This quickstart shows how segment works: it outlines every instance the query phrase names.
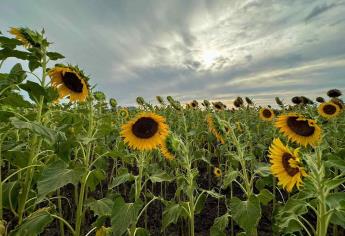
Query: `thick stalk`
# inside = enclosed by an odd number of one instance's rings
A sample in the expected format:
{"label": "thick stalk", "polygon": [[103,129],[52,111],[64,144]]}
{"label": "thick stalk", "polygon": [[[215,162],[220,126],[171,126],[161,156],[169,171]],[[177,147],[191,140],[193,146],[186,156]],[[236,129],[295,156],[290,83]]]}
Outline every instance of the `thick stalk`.
{"label": "thick stalk", "polygon": [[[57,190],[58,202],[58,209],[60,217],[63,218],[62,203],[61,197],[60,194],[60,189]],[[59,221],[60,235],[63,236],[64,236],[64,223],[61,221]]]}
{"label": "thick stalk", "polygon": [[[25,206],[28,195],[30,190],[33,174],[33,169],[29,168],[26,172],[25,176],[25,180],[19,197],[18,208],[18,222],[19,226],[22,223]],[[34,158],[39,151],[39,146],[40,142],[38,142],[38,138],[37,134],[33,134],[29,147],[32,147],[31,152],[30,150],[28,161],[28,166],[33,165]],[[47,62],[46,53],[45,49],[43,50],[42,65],[42,74],[41,87],[45,87],[46,70],[46,66]],[[36,117],[36,121],[41,124],[41,119],[44,101],[44,96],[40,96],[39,102],[38,105],[38,109]]]}

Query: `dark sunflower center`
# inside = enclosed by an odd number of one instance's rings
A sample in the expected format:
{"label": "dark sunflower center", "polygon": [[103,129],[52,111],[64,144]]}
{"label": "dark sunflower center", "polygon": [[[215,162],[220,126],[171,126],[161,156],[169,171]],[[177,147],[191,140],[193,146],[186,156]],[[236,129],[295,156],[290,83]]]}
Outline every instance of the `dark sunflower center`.
{"label": "dark sunflower center", "polygon": [[192,107],[196,107],[198,105],[196,103],[192,103]]}
{"label": "dark sunflower center", "polygon": [[221,109],[221,106],[218,104],[215,105],[216,109]]}
{"label": "dark sunflower center", "polygon": [[270,110],[266,109],[264,109],[262,113],[265,118],[270,118],[272,114]]}
{"label": "dark sunflower center", "polygon": [[66,73],[62,74],[62,79],[65,86],[69,89],[77,93],[81,93],[83,89],[83,85],[81,81],[75,73],[71,72],[64,72]]}
{"label": "dark sunflower center", "polygon": [[142,118],[138,119],[132,127],[132,131],[134,135],[140,138],[148,139],[155,135],[158,130],[158,123],[153,119],[149,117],[140,117]]}
{"label": "dark sunflower center", "polygon": [[290,176],[292,176],[296,175],[299,171],[299,169],[297,168],[291,167],[289,163],[290,158],[295,159],[295,157],[288,153],[284,153],[282,157],[282,163],[285,170]]}
{"label": "dark sunflower center", "polygon": [[287,120],[287,124],[290,129],[297,134],[301,136],[308,137],[314,134],[315,128],[309,125],[307,120],[298,120],[297,121],[298,117],[289,117]]}
{"label": "dark sunflower center", "polygon": [[329,114],[327,115],[332,115],[336,113],[336,107],[333,105],[325,105],[323,108],[324,113]]}

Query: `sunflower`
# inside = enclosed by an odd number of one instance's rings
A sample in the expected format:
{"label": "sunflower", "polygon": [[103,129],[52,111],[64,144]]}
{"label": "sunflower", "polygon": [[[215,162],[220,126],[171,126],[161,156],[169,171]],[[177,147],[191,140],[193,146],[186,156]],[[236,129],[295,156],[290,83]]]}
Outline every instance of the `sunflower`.
{"label": "sunflower", "polygon": [[197,108],[198,106],[198,102],[195,100],[193,100],[190,104],[191,107],[193,108]]}
{"label": "sunflower", "polygon": [[217,177],[221,177],[222,176],[222,172],[220,168],[216,167],[214,167],[213,174]]}
{"label": "sunflower", "polygon": [[40,47],[40,44],[34,40],[32,36],[38,37],[38,33],[36,32],[34,32],[27,28],[21,28],[11,27],[9,31],[8,32],[13,35],[14,35],[17,40],[20,41],[25,48],[38,47]]}
{"label": "sunflower", "polygon": [[160,144],[161,144],[168,134],[168,126],[166,123],[165,118],[161,116],[151,112],[142,112],[134,118],[128,122],[126,124],[122,125],[120,134],[124,138],[124,142],[128,144],[128,146],[134,149],[143,150],[151,150],[155,148]]}
{"label": "sunflower", "polygon": [[168,135],[164,141],[159,146],[159,148],[164,158],[168,160],[172,160],[175,159],[176,153],[176,151],[174,147],[173,149],[172,140],[172,136],[170,135]]}
{"label": "sunflower", "polygon": [[332,102],[323,102],[325,103],[321,103],[318,108],[318,113],[323,117],[327,119],[331,119],[335,117],[340,114],[340,110],[341,111],[338,105],[337,105]]}
{"label": "sunflower", "polygon": [[317,144],[321,137],[321,128],[317,125],[315,120],[305,118],[297,113],[287,113],[289,114],[280,115],[275,122],[275,126],[290,139],[302,145],[307,146],[308,144],[313,146]]}
{"label": "sunflower", "polygon": [[210,114],[208,114],[206,118],[206,119],[208,126],[210,132],[215,136],[217,140],[223,144],[225,143],[224,139],[225,131],[224,133],[225,129],[223,131],[222,129],[218,119]]}
{"label": "sunflower", "polygon": [[302,183],[302,177],[307,175],[303,167],[300,166],[300,159],[298,155],[298,150],[300,149],[291,150],[281,142],[280,138],[275,138],[269,149],[269,154],[271,166],[271,171],[274,176],[278,178],[279,182],[277,183],[280,185],[290,193],[296,184],[298,190]]}
{"label": "sunflower", "polygon": [[273,110],[269,108],[261,108],[259,111],[259,116],[261,120],[266,121],[272,121],[274,119],[275,115]]}
{"label": "sunflower", "polygon": [[60,65],[51,69],[48,73],[51,78],[52,84],[53,87],[57,87],[59,94],[59,99],[66,97],[64,96],[69,96],[70,101],[85,101],[88,96],[89,92],[89,86],[87,81],[87,77],[76,67]]}
{"label": "sunflower", "polygon": [[123,108],[119,110],[118,113],[122,118],[127,118],[129,115],[128,109],[124,108]]}

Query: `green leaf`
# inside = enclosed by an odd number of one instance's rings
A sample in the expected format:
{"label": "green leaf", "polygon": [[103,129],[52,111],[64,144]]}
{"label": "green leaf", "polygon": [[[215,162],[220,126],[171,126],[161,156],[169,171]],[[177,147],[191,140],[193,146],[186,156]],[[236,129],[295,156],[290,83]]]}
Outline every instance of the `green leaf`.
{"label": "green leaf", "polygon": [[46,92],[44,88],[40,85],[39,84],[28,80],[26,83],[27,84],[23,84],[19,85],[20,88],[28,92],[29,97],[34,101],[39,101],[40,97],[41,96],[45,96],[46,94]]}
{"label": "green leaf", "polygon": [[28,108],[32,107],[31,103],[25,100],[24,99],[22,96],[16,93],[11,93],[0,101],[4,104],[14,107],[21,107]]}
{"label": "green leaf", "polygon": [[252,195],[248,200],[244,201],[243,201],[236,197],[234,197],[230,200],[230,204],[231,214],[234,220],[238,223],[241,228],[245,230],[247,234],[250,234],[256,231],[257,226],[261,217],[261,211],[260,202],[258,198]]}
{"label": "green leaf", "polygon": [[10,232],[9,236],[36,236],[40,234],[45,230],[43,229],[53,221],[53,217],[50,214],[46,209],[40,209],[30,215],[25,219],[21,225],[17,226],[14,230]]}
{"label": "green leaf", "polygon": [[2,36],[0,36],[0,46],[6,48],[10,49],[14,49],[16,46],[21,45],[21,42],[18,40],[13,38],[9,38]]}
{"label": "green leaf", "polygon": [[162,231],[167,228],[171,223],[176,224],[179,218],[185,216],[183,208],[180,204],[174,203],[170,203],[172,204],[167,205],[164,210],[163,212],[162,225]]}
{"label": "green leaf", "polygon": [[158,173],[156,173],[152,175],[151,175],[149,179],[150,179],[152,183],[163,182],[170,182],[174,180],[174,178],[175,177],[171,176],[164,171]]}
{"label": "green leaf", "polygon": [[10,119],[11,123],[15,128],[20,129],[28,129],[44,138],[47,143],[51,145],[55,143],[57,138],[57,136],[56,131],[55,131],[36,122],[23,121],[19,119],[16,117],[11,117]]}
{"label": "green leaf", "polygon": [[150,232],[147,230],[143,228],[137,228],[136,231],[135,236],[150,236]]}
{"label": "green leaf", "polygon": [[38,193],[42,197],[49,193],[58,189],[70,183],[76,185],[80,180],[83,173],[83,170],[79,168],[77,169],[70,169],[66,163],[60,160],[52,163],[42,170],[42,173],[37,183]]}
{"label": "green leaf", "polygon": [[344,157],[336,156],[337,155],[333,155],[325,162],[325,166],[329,168],[337,168],[342,171],[345,171],[345,161]]}
{"label": "green leaf", "polygon": [[214,224],[213,225],[210,229],[210,236],[226,236],[226,233],[224,232],[229,222],[229,217],[231,216],[227,213],[223,215],[219,217],[218,217],[214,220]]}
{"label": "green leaf", "polygon": [[261,204],[266,205],[272,200],[273,200],[273,195],[270,191],[266,189],[262,189],[258,195],[257,196],[259,199],[261,203]]}
{"label": "green leaf", "polygon": [[49,60],[56,60],[65,58],[62,54],[55,52],[47,52],[47,56],[51,59]]}
{"label": "green leaf", "polygon": [[113,233],[113,235],[121,236],[122,235],[126,232],[130,225],[135,224],[137,221],[137,217],[143,205],[142,201],[140,200],[134,203],[125,203],[125,202],[122,197],[119,197],[115,199],[114,204],[112,209],[111,222]]}
{"label": "green leaf", "polygon": [[87,180],[87,185],[90,189],[91,191],[95,191],[97,185],[101,183],[101,181],[105,179],[106,177],[104,171],[99,169],[96,169],[92,170]]}
{"label": "green leaf", "polygon": [[32,72],[36,69],[41,66],[41,63],[39,61],[35,60],[30,60],[28,65],[31,72]]}
{"label": "green leaf", "polygon": [[134,176],[130,173],[127,172],[129,171],[125,168],[120,168],[116,177],[114,177],[109,187],[107,188],[111,189],[116,187],[126,182],[130,181],[134,181]]}
{"label": "green leaf", "polygon": [[344,183],[345,182],[345,178],[340,178],[342,179],[333,179],[325,181],[325,183],[326,191],[330,191],[336,188],[340,185]]}
{"label": "green leaf", "polygon": [[195,214],[200,214],[204,207],[205,201],[206,203],[207,195],[205,192],[202,192],[198,197],[196,202],[195,205]]}
{"label": "green leaf", "polygon": [[98,200],[94,200],[86,205],[93,211],[95,215],[100,216],[111,216],[113,204],[115,203],[110,199],[106,198],[105,198]]}
{"label": "green leaf", "polygon": [[227,175],[224,176],[223,185],[222,183],[222,188],[225,189],[236,179],[238,175],[238,171],[232,170],[234,171],[231,171],[225,174]]}

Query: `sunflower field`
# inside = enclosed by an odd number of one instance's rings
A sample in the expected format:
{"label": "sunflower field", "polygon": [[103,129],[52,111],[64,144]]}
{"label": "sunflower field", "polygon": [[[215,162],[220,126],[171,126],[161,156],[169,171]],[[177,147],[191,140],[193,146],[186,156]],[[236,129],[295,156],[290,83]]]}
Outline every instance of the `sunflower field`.
{"label": "sunflower field", "polygon": [[[27,28],[11,28],[6,35],[0,33],[0,235],[21,236],[50,235],[142,236],[153,235],[173,236],[278,235],[345,235],[345,114],[341,91],[334,89],[327,92],[328,100],[320,96],[314,101],[302,95],[292,98],[293,105],[286,104],[277,96],[274,106],[262,107],[256,105],[254,99],[237,97],[231,110],[223,102],[195,101],[183,104],[170,96],[166,98],[157,96],[157,105],[152,105],[139,96],[136,107],[121,108],[114,98],[107,99],[103,93],[95,90],[96,78],[90,78],[77,66],[59,63],[64,57],[61,53],[49,51],[51,43],[46,39],[44,31],[37,32]],[[14,62],[11,71],[4,71],[2,67],[8,60]]]}

